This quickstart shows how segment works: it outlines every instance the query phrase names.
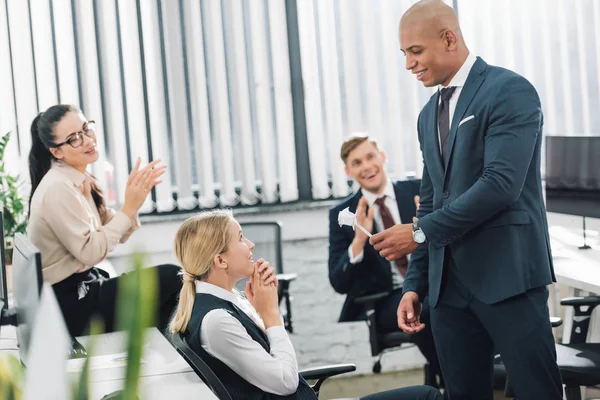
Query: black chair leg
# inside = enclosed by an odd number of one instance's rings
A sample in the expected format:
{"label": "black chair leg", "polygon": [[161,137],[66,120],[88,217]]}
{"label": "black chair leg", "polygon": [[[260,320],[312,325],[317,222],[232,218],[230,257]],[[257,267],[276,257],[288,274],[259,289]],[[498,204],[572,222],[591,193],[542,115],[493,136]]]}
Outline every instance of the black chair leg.
{"label": "black chair leg", "polygon": [[582,400],[581,391],[580,386],[566,386],[565,391],[566,396],[566,400]]}
{"label": "black chair leg", "polygon": [[437,375],[433,372],[429,363],[424,364],[424,384],[438,389],[440,388],[440,383],[438,383],[438,379]]}
{"label": "black chair leg", "polygon": [[381,361],[383,354],[383,352],[379,353],[377,361],[374,364],[372,370],[374,374],[378,374],[381,372],[382,368]]}
{"label": "black chair leg", "polygon": [[293,329],[292,320],[292,315],[291,304],[290,295],[288,291],[286,289],[285,293],[286,313],[286,327],[285,327],[290,333],[294,333]]}

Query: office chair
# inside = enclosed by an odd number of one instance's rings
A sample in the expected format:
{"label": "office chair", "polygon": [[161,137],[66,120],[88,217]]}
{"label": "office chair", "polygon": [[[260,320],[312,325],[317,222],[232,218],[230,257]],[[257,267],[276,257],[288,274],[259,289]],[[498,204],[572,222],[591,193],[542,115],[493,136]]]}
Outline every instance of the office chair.
{"label": "office chair", "polygon": [[[255,247],[253,251],[254,259],[262,258],[270,262],[275,269],[276,274],[278,281],[278,295],[280,306],[282,301],[284,301],[285,307],[282,313],[285,328],[288,332],[293,333],[293,329],[291,303],[291,297],[289,291],[290,284],[297,278],[297,274],[293,273],[284,273],[283,265],[282,246],[282,237],[281,230],[283,225],[279,222],[274,221],[270,222],[250,222],[240,223],[244,236],[254,243]],[[242,280],[236,286],[239,290],[243,292],[247,280]]]}
{"label": "office chair", "polygon": [[[414,346],[413,336],[400,331],[388,333],[380,333],[377,328],[376,321],[376,306],[377,301],[389,295],[389,292],[382,292],[374,294],[360,297],[355,299],[355,303],[363,305],[365,320],[369,329],[369,339],[372,357],[377,357],[377,361],[374,364],[372,370],[374,374],[380,374],[382,368],[381,361],[384,353],[405,349]],[[432,372],[428,363],[424,367],[424,384],[438,388],[443,387],[443,383],[440,376],[438,381],[438,376]],[[402,345],[408,344],[407,347]]]}
{"label": "office chair", "polygon": [[[201,356],[194,352],[190,347],[184,335],[181,334],[171,335],[169,339],[176,349],[195,372],[213,392],[220,400],[234,400],[223,383]],[[339,364],[326,366],[300,371],[300,375],[307,381],[315,380],[317,382],[310,386],[315,390],[315,394],[318,398],[320,388],[323,382],[330,377],[354,371],[357,369],[354,364]]]}
{"label": "office chair", "polygon": [[[567,344],[556,344],[557,361],[565,389],[566,400],[582,400],[580,386],[593,386],[600,385],[600,343],[586,343],[591,315],[595,307],[600,304],[600,297],[591,296],[589,297],[572,297],[561,300],[561,305],[568,306],[573,306],[575,311],[571,333],[571,342]],[[505,390],[505,397],[514,398],[515,394],[508,379],[506,379]],[[553,327],[559,326],[563,322],[558,318],[551,318],[551,323]],[[503,369],[495,367],[495,371]]]}

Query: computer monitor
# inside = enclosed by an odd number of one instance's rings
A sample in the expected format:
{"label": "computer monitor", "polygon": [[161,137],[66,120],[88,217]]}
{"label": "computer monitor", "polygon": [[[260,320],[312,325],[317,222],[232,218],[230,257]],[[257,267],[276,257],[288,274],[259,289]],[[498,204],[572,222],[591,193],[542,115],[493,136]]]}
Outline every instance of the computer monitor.
{"label": "computer monitor", "polygon": [[0,309],[0,318],[5,311],[8,307],[8,300],[7,277],[5,251],[4,223],[3,225],[3,213],[0,209],[0,301],[2,301],[3,305]]}
{"label": "computer monitor", "polygon": [[546,211],[587,217],[600,218],[600,136],[546,136]]}
{"label": "computer monitor", "polygon": [[19,346],[20,357],[22,362],[26,364],[32,329],[38,307],[40,303],[40,297],[42,285],[42,273],[41,256],[39,251],[28,239],[24,234],[18,233],[15,238],[13,257],[13,299],[17,317],[17,342]]}

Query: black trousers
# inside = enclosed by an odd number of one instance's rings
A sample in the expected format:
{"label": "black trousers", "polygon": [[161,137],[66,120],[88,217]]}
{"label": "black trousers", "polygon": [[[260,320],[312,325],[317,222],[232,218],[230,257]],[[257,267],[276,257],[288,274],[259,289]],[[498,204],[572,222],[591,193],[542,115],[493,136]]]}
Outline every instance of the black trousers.
{"label": "black trousers", "polygon": [[[87,333],[92,316],[96,315],[102,318],[104,322],[105,332],[111,332],[115,331],[118,283],[121,277],[110,278],[103,270],[93,268],[84,272],[74,274],[53,286],[58,302],[63,314],[69,333],[73,336],[80,336]],[[170,263],[153,267],[157,271],[159,288],[158,299],[158,308],[157,327],[164,332],[168,325],[177,305],[179,295],[182,285],[182,280],[179,274],[180,268]],[[85,296],[79,299],[81,291],[85,291]]]}
{"label": "black trousers", "polygon": [[411,386],[377,393],[361,397],[360,400],[443,400],[443,395],[436,389],[429,386]]}
{"label": "black trousers", "polygon": [[556,350],[551,328],[547,303],[548,291],[546,287],[539,287],[495,304],[488,305],[478,301],[460,281],[454,263],[450,260],[445,268],[439,304],[431,310],[431,322],[439,358],[445,381],[445,387],[450,400],[493,400],[493,357],[496,352],[500,354],[504,363],[512,386],[519,400],[562,400],[562,385],[560,373],[556,361]]}
{"label": "black trousers", "polygon": [[[428,298],[424,298],[423,305],[420,319],[426,326],[424,330],[414,335],[413,340],[429,363],[431,371],[435,374],[442,376],[430,323],[430,311]],[[378,332],[385,333],[389,333],[399,331],[397,316],[397,311],[402,295],[402,289],[396,289],[387,297],[380,300],[376,305],[376,321]]]}

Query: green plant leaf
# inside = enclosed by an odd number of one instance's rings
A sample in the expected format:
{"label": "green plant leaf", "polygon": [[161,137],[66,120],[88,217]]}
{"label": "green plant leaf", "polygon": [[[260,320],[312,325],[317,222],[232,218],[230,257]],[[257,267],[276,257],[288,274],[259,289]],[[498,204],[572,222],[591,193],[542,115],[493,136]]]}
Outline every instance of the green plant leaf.
{"label": "green plant leaf", "polygon": [[125,386],[121,395],[123,400],[136,399],[137,393],[145,329],[154,325],[156,312],[157,300],[156,296],[157,290],[157,278],[155,269],[144,269],[144,256],[140,253],[134,253],[133,258],[133,271],[120,278],[118,293],[119,304],[117,312],[118,329],[128,331],[127,358],[128,356],[125,379]]}

